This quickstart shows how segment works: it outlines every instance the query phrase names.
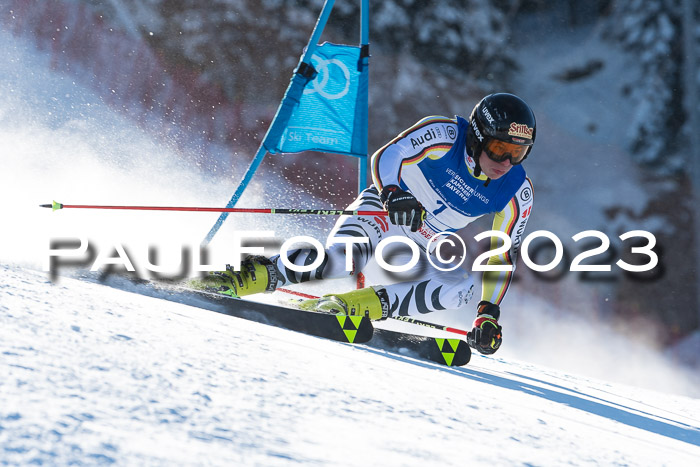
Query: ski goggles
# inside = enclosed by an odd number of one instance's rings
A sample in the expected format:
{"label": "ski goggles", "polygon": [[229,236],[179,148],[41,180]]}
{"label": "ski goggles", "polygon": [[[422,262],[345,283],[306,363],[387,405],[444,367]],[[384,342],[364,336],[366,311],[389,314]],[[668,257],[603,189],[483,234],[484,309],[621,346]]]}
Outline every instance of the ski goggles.
{"label": "ski goggles", "polygon": [[490,139],[486,144],[483,149],[489,158],[494,161],[500,163],[509,160],[512,165],[517,165],[523,162],[528,152],[529,146],[518,145],[494,139]]}

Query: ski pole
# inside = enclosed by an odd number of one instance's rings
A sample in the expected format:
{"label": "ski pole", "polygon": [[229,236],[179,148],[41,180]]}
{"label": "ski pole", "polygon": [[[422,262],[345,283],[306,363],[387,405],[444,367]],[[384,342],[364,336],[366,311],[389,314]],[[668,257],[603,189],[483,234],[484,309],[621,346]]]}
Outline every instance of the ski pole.
{"label": "ski pole", "polygon": [[329,215],[353,215],[376,216],[387,216],[387,211],[361,210],[316,209],[297,209],[275,208],[235,208],[201,207],[165,206],[121,206],[99,205],[76,205],[64,204],[53,201],[53,204],[41,204],[40,207],[45,208],[49,208],[54,211],[62,209],[92,209],[115,210],[167,211],[196,212],[218,212],[241,213],[285,214]]}
{"label": "ski pole", "polygon": [[393,316],[390,318],[397,320],[411,323],[431,328],[445,331],[466,336],[468,332],[464,330],[459,329],[423,321],[412,318],[408,316]]}
{"label": "ski pole", "polygon": [[[431,328],[462,335],[466,336],[468,332],[460,329],[422,321],[408,316],[393,316],[390,318],[397,320],[407,322],[418,325]],[[298,296],[309,299],[316,299],[321,298],[317,296],[284,288],[278,288],[275,290],[289,294]]]}

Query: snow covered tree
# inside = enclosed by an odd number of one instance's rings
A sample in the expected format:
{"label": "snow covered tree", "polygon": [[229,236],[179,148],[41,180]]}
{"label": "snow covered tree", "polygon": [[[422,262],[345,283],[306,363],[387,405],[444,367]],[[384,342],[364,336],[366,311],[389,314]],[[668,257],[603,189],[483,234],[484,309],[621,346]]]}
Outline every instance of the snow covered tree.
{"label": "snow covered tree", "polygon": [[[428,2],[416,0],[385,0],[370,4],[371,22],[371,41],[387,55],[390,51],[407,52],[424,63],[441,71],[462,73],[472,78],[496,79],[495,76],[504,77],[512,62],[510,48],[508,43],[509,33],[505,12],[511,8],[511,1],[466,0],[442,0],[438,2]],[[360,1],[341,1],[336,4],[333,14],[341,17],[339,22],[346,25],[358,25]],[[311,8],[322,5],[323,0],[310,0],[303,2]]]}
{"label": "snow covered tree", "polygon": [[671,173],[680,169],[682,165],[677,145],[685,117],[683,106],[682,78],[681,13],[680,0],[617,0],[614,6],[611,29],[613,34],[642,66],[642,79],[631,92],[638,102],[637,113],[632,117],[631,133],[631,148],[642,164],[653,166],[662,173]]}
{"label": "snow covered tree", "polygon": [[[682,268],[668,268],[662,275],[641,290],[636,282],[623,282],[618,288],[618,312],[628,319],[634,319],[634,315],[653,318],[664,325],[659,327],[659,340],[669,343],[682,337],[688,332],[698,327],[697,304],[697,270],[688,259],[698,244],[695,230],[688,228],[696,214],[692,199],[691,174],[693,147],[688,141],[688,132],[698,130],[690,127],[687,109],[698,105],[696,101],[684,106],[687,96],[684,79],[687,51],[683,39],[683,0],[616,0],[611,23],[611,31],[641,67],[642,72],[630,95],[637,100],[637,109],[631,120],[631,150],[641,163],[650,167],[651,173],[646,188],[657,196],[646,203],[641,218],[660,216],[665,231],[655,233],[666,266],[684,264]],[[696,14],[698,4],[695,0]]]}
{"label": "snow covered tree", "polygon": [[[173,59],[187,62],[199,68],[207,79],[222,85],[236,98],[254,97],[270,86],[283,89],[288,80],[288,72],[295,64],[325,0],[214,0],[207,2],[192,0],[148,0],[144,2],[129,0],[127,4],[136,17],[145,18],[143,11],[147,9],[163,19],[143,28],[156,30],[152,38],[158,48],[167,52]],[[412,0],[386,0],[371,3],[371,47],[380,49],[384,55],[408,54],[432,68],[445,73],[457,73],[465,77],[502,84],[512,64],[505,11],[512,0],[502,0],[494,3],[486,0],[445,0],[435,3]],[[360,1],[336,1],[324,39],[356,44],[359,35]]]}
{"label": "snow covered tree", "polygon": [[161,1],[159,11],[164,20],[163,29],[154,38],[157,47],[169,54],[172,59],[190,63],[201,71],[204,79],[222,85],[234,100],[253,99],[271,87],[283,89],[289,77],[288,71],[294,66],[316,19],[315,12],[283,7],[284,0],[214,0],[207,2],[193,0]]}

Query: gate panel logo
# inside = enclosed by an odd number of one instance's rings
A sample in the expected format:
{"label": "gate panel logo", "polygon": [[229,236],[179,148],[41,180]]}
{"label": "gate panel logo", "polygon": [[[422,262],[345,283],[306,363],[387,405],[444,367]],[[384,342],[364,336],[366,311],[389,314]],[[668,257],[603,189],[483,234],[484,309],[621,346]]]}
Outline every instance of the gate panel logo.
{"label": "gate panel logo", "polygon": [[[350,72],[346,65],[341,61],[337,59],[332,59],[326,60],[314,54],[311,59],[311,61],[318,74],[311,82],[312,86],[305,89],[303,94],[309,94],[316,93],[328,100],[334,100],[342,98],[349,92],[350,86]],[[336,70],[339,69],[340,73]]]}

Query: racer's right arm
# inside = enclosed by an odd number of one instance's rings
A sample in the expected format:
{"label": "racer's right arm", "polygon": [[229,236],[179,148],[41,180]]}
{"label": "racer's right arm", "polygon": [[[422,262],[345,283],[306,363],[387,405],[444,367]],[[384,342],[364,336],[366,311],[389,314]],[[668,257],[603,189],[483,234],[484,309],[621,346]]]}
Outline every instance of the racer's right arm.
{"label": "racer's right arm", "polygon": [[442,117],[427,117],[414,125],[374,153],[372,157],[372,174],[375,185],[380,193],[380,198],[388,214],[391,224],[407,226],[413,232],[419,231],[425,219],[426,212],[423,206],[411,191],[410,187],[401,183],[401,171],[404,164],[413,163],[418,163],[433,151],[438,151],[437,158],[451,147],[447,127],[453,128],[453,134],[457,134],[454,128],[455,121]]}

